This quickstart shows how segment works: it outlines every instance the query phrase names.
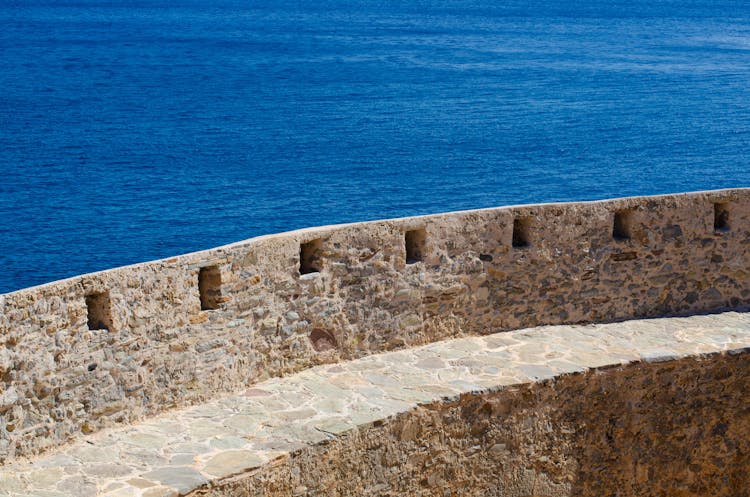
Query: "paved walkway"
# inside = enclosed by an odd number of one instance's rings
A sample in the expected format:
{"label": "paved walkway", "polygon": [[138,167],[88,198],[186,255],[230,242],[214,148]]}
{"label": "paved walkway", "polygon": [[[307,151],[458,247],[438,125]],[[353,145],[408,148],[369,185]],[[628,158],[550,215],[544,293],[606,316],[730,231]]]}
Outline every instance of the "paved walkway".
{"label": "paved walkway", "polygon": [[225,478],[260,466],[284,453],[334,437],[356,426],[411,409],[419,404],[470,392],[541,380],[565,373],[638,361],[661,361],[692,355],[750,348],[750,315],[730,312],[716,315],[627,321],[603,325],[542,327],[481,337],[461,338],[330,366],[319,367],[285,378],[263,382],[241,393],[188,409],[176,410],[134,426],[100,433],[31,462],[0,468],[0,496],[81,497],[104,495],[111,497],[170,497],[185,493],[209,481]]}

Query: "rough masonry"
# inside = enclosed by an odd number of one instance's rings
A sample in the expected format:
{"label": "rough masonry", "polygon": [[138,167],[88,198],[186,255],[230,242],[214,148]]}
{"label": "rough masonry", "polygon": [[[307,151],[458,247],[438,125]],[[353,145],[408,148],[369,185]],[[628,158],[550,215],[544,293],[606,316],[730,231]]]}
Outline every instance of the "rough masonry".
{"label": "rough masonry", "polygon": [[176,409],[131,426],[101,432],[28,463],[5,466],[0,473],[0,497],[190,497],[483,496],[523,497],[616,496],[749,496],[750,487],[750,407],[745,396],[750,389],[750,314],[730,312],[714,315],[629,321],[599,325],[558,325],[478,337],[461,338],[314,368],[283,378],[269,379],[234,394],[188,408]]}
{"label": "rough masonry", "polygon": [[746,308],[750,302],[750,189],[730,190],[578,203],[517,206],[302,230],[253,239],[198,253],[85,275],[0,296],[0,459],[6,464],[111,427],[125,425],[172,409],[200,403],[272,377],[288,375],[307,368],[467,335],[479,335],[546,324],[585,323]]}

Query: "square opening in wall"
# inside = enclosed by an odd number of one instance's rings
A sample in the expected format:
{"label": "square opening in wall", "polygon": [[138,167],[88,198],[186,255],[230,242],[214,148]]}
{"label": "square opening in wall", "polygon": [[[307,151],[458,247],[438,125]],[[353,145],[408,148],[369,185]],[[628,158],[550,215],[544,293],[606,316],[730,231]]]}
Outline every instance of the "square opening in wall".
{"label": "square opening in wall", "polygon": [[512,246],[516,248],[524,248],[530,246],[530,238],[531,218],[516,218],[513,223]]}
{"label": "square opening in wall", "polygon": [[299,274],[307,274],[320,272],[321,268],[320,259],[320,253],[322,244],[320,238],[300,245],[300,259]]}
{"label": "square opening in wall", "polygon": [[714,203],[714,231],[719,232],[726,232],[730,230],[730,218],[729,203]]}
{"label": "square opening in wall", "polygon": [[109,292],[105,291],[103,292],[92,293],[85,296],[85,301],[87,309],[87,320],[89,330],[105,330],[109,331],[113,330],[111,306]]}
{"label": "square opening in wall", "polygon": [[214,310],[219,308],[220,303],[219,299],[221,296],[221,274],[218,266],[208,266],[199,269],[198,283],[200,298],[201,310]]}
{"label": "square opening in wall", "polygon": [[629,209],[625,210],[621,210],[614,213],[614,218],[612,235],[614,239],[622,241],[631,239],[632,235],[633,221],[633,211]]}
{"label": "square opening in wall", "polygon": [[413,264],[424,260],[426,239],[426,233],[425,229],[418,229],[405,232],[405,240],[406,264]]}

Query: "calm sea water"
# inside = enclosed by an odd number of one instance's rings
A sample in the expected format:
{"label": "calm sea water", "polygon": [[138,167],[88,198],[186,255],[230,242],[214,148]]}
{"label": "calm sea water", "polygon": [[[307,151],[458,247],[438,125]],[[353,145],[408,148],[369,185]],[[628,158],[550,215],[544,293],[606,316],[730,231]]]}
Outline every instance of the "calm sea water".
{"label": "calm sea water", "polygon": [[0,293],[75,274],[202,249],[262,234],[307,226],[527,202],[585,199],[750,185],[750,2],[705,0],[604,2],[597,0],[416,1],[354,0],[302,2],[210,0],[181,2],[179,7],[153,1],[0,1]]}

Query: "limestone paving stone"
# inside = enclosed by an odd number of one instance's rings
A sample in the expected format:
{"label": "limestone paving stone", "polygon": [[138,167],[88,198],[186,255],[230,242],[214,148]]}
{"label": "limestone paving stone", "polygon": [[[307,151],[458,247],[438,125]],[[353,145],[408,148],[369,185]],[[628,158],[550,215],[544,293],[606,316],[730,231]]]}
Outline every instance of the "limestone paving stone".
{"label": "limestone paving stone", "polygon": [[267,460],[260,457],[256,451],[244,450],[226,450],[215,455],[202,465],[202,472],[211,476],[221,478],[237,474],[252,468],[257,468]]}
{"label": "limestone paving stone", "polygon": [[185,466],[178,466],[176,467],[161,467],[145,473],[141,475],[142,478],[155,481],[177,489],[180,493],[185,493],[206,483],[209,480],[194,468]]}
{"label": "limestone paving stone", "polygon": [[92,434],[84,440],[23,462],[4,466],[0,471],[0,497],[42,496],[67,497],[107,496],[156,497],[184,495],[200,487],[252,471],[292,452],[345,434],[360,427],[421,406],[472,392],[493,391],[514,385],[536,382],[593,368],[606,368],[634,361],[669,361],[687,356],[730,352],[750,348],[750,314],[731,312],[716,315],[640,320],[590,326],[555,326],[534,328],[483,337],[459,338],[328,366],[321,366],[284,378],[275,378],[236,393],[189,408],[173,410],[139,424]]}

